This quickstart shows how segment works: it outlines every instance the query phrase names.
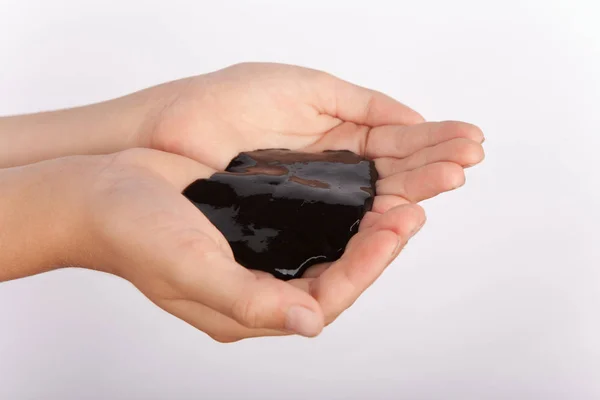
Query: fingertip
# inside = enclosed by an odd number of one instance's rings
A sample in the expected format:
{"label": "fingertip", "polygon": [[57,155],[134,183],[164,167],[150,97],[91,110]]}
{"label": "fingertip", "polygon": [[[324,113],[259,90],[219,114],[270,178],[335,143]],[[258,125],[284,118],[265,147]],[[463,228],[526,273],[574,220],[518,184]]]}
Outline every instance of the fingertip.
{"label": "fingertip", "polygon": [[465,138],[470,139],[480,144],[485,140],[483,132],[478,126],[471,123],[464,122],[460,121],[449,120],[441,122],[440,129],[447,129],[451,131],[455,132],[455,137],[461,137]]}
{"label": "fingertip", "polygon": [[270,277],[272,278],[259,279],[253,284],[247,284],[244,293],[240,293],[231,310],[232,317],[243,326],[253,329],[275,329],[303,335],[315,331],[315,326],[319,325],[318,321],[322,320],[318,303],[307,293],[287,283]]}
{"label": "fingertip", "polygon": [[392,231],[399,239],[403,244],[407,241],[423,226],[426,221],[426,217],[424,209],[419,204],[407,204],[395,207],[383,214],[376,224],[375,223],[371,229],[383,231]]}
{"label": "fingertip", "polygon": [[415,125],[420,124],[426,122],[426,119],[419,113],[413,109],[408,106],[404,105],[409,111],[406,116],[405,121],[406,119],[406,125]]}
{"label": "fingertip", "polygon": [[399,211],[405,212],[410,215],[410,220],[415,222],[420,223],[426,219],[425,215],[425,211],[423,207],[418,204],[411,203],[404,205],[398,206]]}
{"label": "fingertip", "polygon": [[324,320],[323,315],[303,306],[293,305],[287,310],[286,314],[285,329],[296,334],[307,337],[314,337],[320,334],[324,326]]}
{"label": "fingertip", "polygon": [[485,151],[482,145],[480,144],[479,144],[474,146],[468,156],[468,160],[465,163],[464,168],[469,168],[474,166],[482,162],[485,158]]}
{"label": "fingertip", "polygon": [[412,210],[414,217],[412,221],[413,224],[407,237],[403,239],[407,240],[414,236],[422,227],[427,221],[427,217],[424,208],[417,204],[411,204]]}
{"label": "fingertip", "polygon": [[463,167],[457,164],[453,163],[447,163],[444,169],[443,178],[445,183],[445,187],[451,190],[459,188],[463,186],[466,182],[466,176]]}
{"label": "fingertip", "polygon": [[457,144],[455,152],[458,155],[457,160],[460,160],[459,164],[466,168],[473,166],[479,163],[483,160],[484,156],[484,152],[483,148],[481,144],[475,141],[468,139],[456,139]]}

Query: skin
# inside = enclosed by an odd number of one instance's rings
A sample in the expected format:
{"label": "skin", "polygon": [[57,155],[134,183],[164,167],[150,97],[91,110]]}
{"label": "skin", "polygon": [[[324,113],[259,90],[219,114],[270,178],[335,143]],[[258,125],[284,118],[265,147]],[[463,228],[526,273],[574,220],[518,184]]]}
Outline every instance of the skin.
{"label": "skin", "polygon": [[[239,64],[216,72],[167,83],[103,103],[61,111],[0,118],[0,184],[6,194],[0,201],[0,281],[15,279],[63,267],[78,266],[115,274],[131,282],[157,305],[223,343],[251,337],[295,334],[315,336],[345,310],[372,284],[425,222],[424,212],[418,202],[464,185],[464,169],[483,160],[483,134],[479,128],[463,122],[425,122],[417,112],[385,95],[349,83],[319,71],[279,64]],[[330,149],[348,149],[374,160],[380,176],[373,210],[366,215],[340,261],[312,267],[301,279],[282,282],[265,273],[247,270],[236,263],[224,236],[180,193],[189,183],[223,169],[238,152],[263,148],[284,148],[312,152]]]}

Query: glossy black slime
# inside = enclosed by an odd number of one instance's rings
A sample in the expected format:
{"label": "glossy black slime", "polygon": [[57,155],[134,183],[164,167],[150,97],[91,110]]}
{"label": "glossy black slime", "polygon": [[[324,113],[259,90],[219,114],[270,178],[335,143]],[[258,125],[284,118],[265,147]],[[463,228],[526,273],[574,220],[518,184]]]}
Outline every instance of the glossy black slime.
{"label": "glossy black slime", "polygon": [[183,194],[196,205],[223,234],[230,244],[237,262],[250,269],[266,271],[283,280],[300,277],[307,268],[315,264],[337,260],[342,254],[349,240],[357,231],[362,217],[372,208],[377,172],[373,162],[348,151],[327,151],[320,153],[303,153],[280,149],[269,149],[241,153],[231,161],[225,172],[216,173],[209,178],[195,181],[184,190]]}

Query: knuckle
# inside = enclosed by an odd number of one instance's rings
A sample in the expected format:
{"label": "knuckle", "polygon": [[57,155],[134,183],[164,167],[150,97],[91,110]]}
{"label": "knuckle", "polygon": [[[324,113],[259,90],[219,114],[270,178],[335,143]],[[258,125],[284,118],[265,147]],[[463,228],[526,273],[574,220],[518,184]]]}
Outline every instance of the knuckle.
{"label": "knuckle", "polygon": [[196,267],[204,267],[208,266],[218,258],[220,253],[211,238],[194,229],[190,229],[176,234],[177,239],[173,247],[173,257],[170,267],[165,271],[166,276],[174,286],[182,288],[188,288],[190,284],[190,275]]}
{"label": "knuckle", "polygon": [[235,320],[244,326],[248,328],[262,328],[260,309],[257,305],[255,299],[251,297],[241,297],[235,301],[232,309],[232,313]]}
{"label": "knuckle", "polygon": [[404,172],[406,167],[405,167],[404,163],[392,158],[389,158],[387,162],[389,166],[390,175],[393,175]]}
{"label": "knuckle", "polygon": [[411,137],[407,132],[406,127],[401,126],[397,128],[396,132],[397,134],[393,143],[392,151],[398,154],[402,154],[407,155],[407,150],[405,149],[409,148]]}
{"label": "knuckle", "polygon": [[193,228],[178,231],[174,252],[178,254],[180,265],[189,265],[189,263],[202,264],[208,264],[221,254],[218,246],[214,240],[202,232]]}

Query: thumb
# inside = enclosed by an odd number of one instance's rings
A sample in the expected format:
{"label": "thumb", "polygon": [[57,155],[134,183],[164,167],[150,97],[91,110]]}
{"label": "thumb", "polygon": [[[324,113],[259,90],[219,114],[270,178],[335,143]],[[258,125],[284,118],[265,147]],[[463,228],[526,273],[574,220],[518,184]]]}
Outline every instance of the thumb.
{"label": "thumb", "polygon": [[318,335],[324,327],[324,317],[321,308],[316,300],[307,293],[285,282],[276,279],[269,275],[255,274],[241,266],[218,249],[207,251],[205,245],[195,246],[196,251],[183,257],[183,262],[178,265],[175,283],[181,293],[189,299],[205,305],[233,319],[245,327],[255,329],[272,329],[294,333],[310,337]]}
{"label": "thumb", "polygon": [[[197,177],[208,176],[214,171],[193,160],[167,153],[145,149],[123,152],[120,158],[121,162],[150,169],[178,190],[162,187],[157,182],[140,192],[134,192],[136,197],[130,201],[121,200],[119,209],[126,210],[126,215],[119,218],[115,213],[111,213],[111,219],[118,220],[119,244],[127,258],[145,267],[146,273],[130,272],[126,278],[138,286],[146,288],[145,292],[164,292],[165,286],[172,289],[165,298],[188,300],[202,304],[229,317],[245,327],[271,329],[299,334],[305,336],[317,336],[324,326],[323,313],[317,301],[307,293],[289,284],[267,275],[256,274],[235,262],[224,238],[202,213],[190,202],[181,195],[180,191]],[[152,217],[132,218],[139,215]]]}
{"label": "thumb", "polygon": [[[269,275],[255,274],[234,261],[224,248],[227,244],[212,224],[182,195],[172,196],[165,197],[165,209],[177,210],[176,216],[171,210],[166,224],[171,228],[161,231],[160,239],[145,237],[144,246],[159,271],[165,271],[168,282],[185,298],[205,305],[233,319],[247,328],[273,329],[295,333],[305,336],[317,336],[324,326],[323,313],[317,301],[307,293],[287,283],[276,279]],[[126,161],[151,169],[180,190],[199,176],[209,176],[213,171],[201,164],[186,158],[163,152],[141,149],[128,152]],[[156,232],[152,220],[149,226],[140,226],[138,221],[135,232]],[[157,202],[158,194],[152,203],[153,207]]]}
{"label": "thumb", "polygon": [[353,84],[333,76],[326,74],[324,83],[318,86],[321,92],[320,107],[328,114],[343,120],[373,127],[385,125],[412,125],[424,122],[423,118],[418,112],[388,96],[380,92]]}

